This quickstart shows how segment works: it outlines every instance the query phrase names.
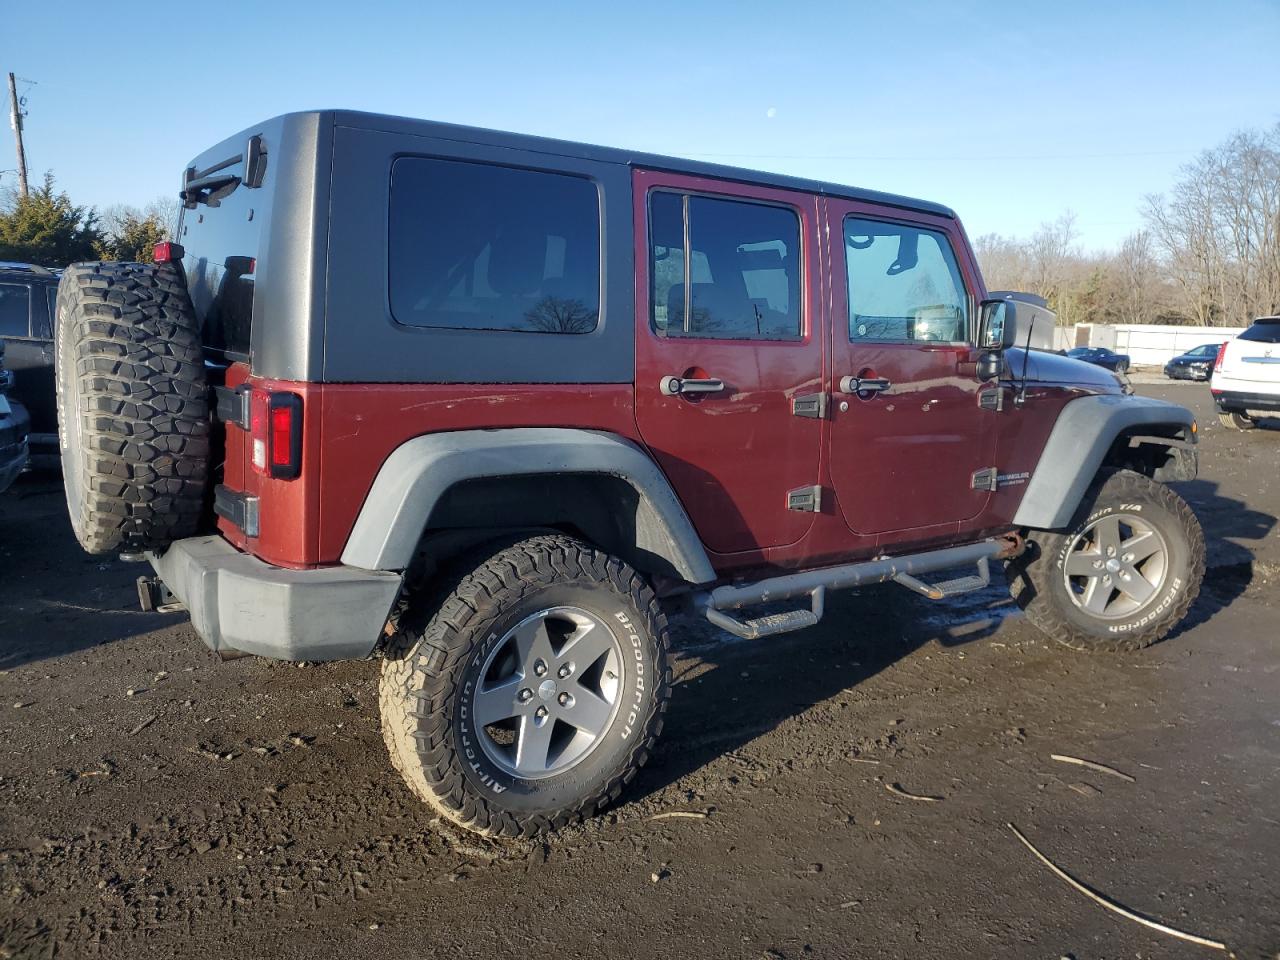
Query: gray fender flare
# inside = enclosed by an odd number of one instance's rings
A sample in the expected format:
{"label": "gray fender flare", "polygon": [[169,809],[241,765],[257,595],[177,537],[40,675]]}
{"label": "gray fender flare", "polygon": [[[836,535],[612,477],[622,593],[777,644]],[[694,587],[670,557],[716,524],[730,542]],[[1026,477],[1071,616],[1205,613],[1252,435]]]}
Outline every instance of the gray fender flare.
{"label": "gray fender flare", "polygon": [[1103,395],[1078,398],[1065,406],[1049,436],[1014,519],[1016,525],[1033,529],[1050,530],[1064,527],[1069,523],[1110,448],[1121,433],[1137,428],[1176,427],[1187,441],[1195,442],[1191,427],[1195,419],[1191,411],[1181,406],[1160,400],[1129,395]]}
{"label": "gray fender flare", "polygon": [[451,487],[466,480],[540,474],[600,474],[621,478],[639,494],[635,524],[637,546],[665,558],[684,580],[694,584],[711,582],[717,577],[684,508],[660,470],[639,446],[616,435],[591,430],[558,428],[514,428],[510,429],[461,431],[427,435],[411,439],[394,450],[381,467],[356,521],[341,558],[345,565],[371,570],[404,570],[409,564],[435,505]]}

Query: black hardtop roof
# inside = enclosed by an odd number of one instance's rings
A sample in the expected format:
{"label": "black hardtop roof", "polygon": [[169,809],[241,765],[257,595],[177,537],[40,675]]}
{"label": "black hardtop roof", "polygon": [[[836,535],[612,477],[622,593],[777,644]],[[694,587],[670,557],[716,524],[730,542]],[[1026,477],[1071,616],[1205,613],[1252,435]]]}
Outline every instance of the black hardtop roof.
{"label": "black hardtop roof", "polygon": [[535,136],[433,121],[347,110],[305,111],[330,120],[337,126],[504,146],[522,150],[651,168],[737,182],[742,182],[876,203],[953,218],[956,214],[948,207],[927,201],[881,192],[729,166]]}
{"label": "black hardtop roof", "polygon": [[11,261],[0,261],[0,274],[5,274],[10,280],[19,275],[23,279],[36,279],[56,283],[60,276],[52,269],[40,265]]}

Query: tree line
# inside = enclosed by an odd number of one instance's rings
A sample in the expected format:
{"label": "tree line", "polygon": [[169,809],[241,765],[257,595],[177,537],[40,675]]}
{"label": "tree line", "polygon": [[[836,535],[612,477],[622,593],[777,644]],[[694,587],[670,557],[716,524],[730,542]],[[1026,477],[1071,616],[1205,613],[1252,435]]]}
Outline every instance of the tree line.
{"label": "tree line", "polygon": [[142,209],[122,204],[109,207],[99,213],[95,208],[75,205],[66,192],[56,190],[54,176],[46,172],[43,184],[24,197],[14,191],[0,199],[0,259],[60,268],[74,262],[104,260],[151,262],[154,244],[169,238],[176,223],[177,201],[158,200]]}
{"label": "tree line", "polygon": [[1061,323],[1147,323],[1245,326],[1255,317],[1280,313],[1280,125],[1266,129],[1240,132],[1183,167],[1168,193],[1146,196],[1141,212],[1144,225],[1111,252],[1086,252],[1079,247],[1074,215],[1066,213],[1023,240],[991,234],[977,238],[974,245],[989,289],[1023,290],[1045,297]]}

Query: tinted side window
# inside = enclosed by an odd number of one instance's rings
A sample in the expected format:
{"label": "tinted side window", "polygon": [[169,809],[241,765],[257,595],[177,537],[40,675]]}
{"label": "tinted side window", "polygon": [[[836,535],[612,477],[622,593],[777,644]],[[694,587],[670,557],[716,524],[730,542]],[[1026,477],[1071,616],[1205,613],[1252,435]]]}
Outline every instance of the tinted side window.
{"label": "tinted side window", "polygon": [[[651,324],[661,336],[761,340],[789,340],[801,337],[800,225],[794,210],[757,203],[657,192],[650,197]],[[685,250],[686,231],[689,250]]]}
{"label": "tinted side window", "polygon": [[0,283],[0,336],[26,337],[30,335],[30,288],[24,284]]}
{"label": "tinted side window", "polygon": [[406,158],[394,163],[390,204],[390,294],[392,314],[402,324],[426,327],[578,334],[591,332],[597,327],[600,304],[600,235],[598,190],[592,182],[578,177],[460,161]]}
{"label": "tinted side window", "polygon": [[1265,323],[1255,323],[1239,335],[1238,339],[1249,341],[1273,344],[1280,343],[1280,322],[1269,322]]}
{"label": "tinted side window", "polygon": [[850,340],[962,342],[968,341],[969,319],[968,296],[950,243],[945,234],[903,225],[847,217],[843,225],[847,271]]}

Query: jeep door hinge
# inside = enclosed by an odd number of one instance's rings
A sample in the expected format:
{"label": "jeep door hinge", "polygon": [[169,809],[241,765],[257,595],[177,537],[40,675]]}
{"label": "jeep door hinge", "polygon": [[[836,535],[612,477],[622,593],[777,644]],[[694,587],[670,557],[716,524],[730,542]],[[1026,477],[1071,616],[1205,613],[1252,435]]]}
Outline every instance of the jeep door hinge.
{"label": "jeep door hinge", "polygon": [[990,467],[975,471],[972,476],[972,488],[975,490],[984,490],[994,492],[998,489],[998,468],[994,467]]}
{"label": "jeep door hinge", "polygon": [[796,396],[792,398],[792,408],[793,416],[806,418],[825,419],[827,414],[829,403],[829,395],[826,392]]}
{"label": "jeep door hinge", "polygon": [[820,512],[822,501],[822,489],[820,485],[798,488],[788,491],[787,496],[787,509],[800,512]]}
{"label": "jeep door hinge", "polygon": [[978,398],[980,408],[986,410],[998,412],[1002,411],[1004,406],[1004,388],[999,386],[981,391]]}
{"label": "jeep door hinge", "polygon": [[251,429],[250,405],[249,396],[251,388],[247,385],[242,385],[234,389],[221,386],[213,387],[215,399],[215,416],[221,422],[235,425],[247,432]]}

